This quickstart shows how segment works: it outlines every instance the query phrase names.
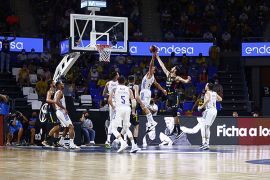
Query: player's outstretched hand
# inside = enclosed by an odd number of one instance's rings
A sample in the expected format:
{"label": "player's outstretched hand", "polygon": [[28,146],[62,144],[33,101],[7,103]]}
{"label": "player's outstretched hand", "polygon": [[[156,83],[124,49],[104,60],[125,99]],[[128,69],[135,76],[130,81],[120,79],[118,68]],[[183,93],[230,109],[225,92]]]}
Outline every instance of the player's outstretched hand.
{"label": "player's outstretched hand", "polygon": [[165,90],[162,91],[164,95],[167,95],[167,91]]}
{"label": "player's outstretched hand", "polygon": [[191,77],[189,76],[187,78],[189,83],[191,81]]}

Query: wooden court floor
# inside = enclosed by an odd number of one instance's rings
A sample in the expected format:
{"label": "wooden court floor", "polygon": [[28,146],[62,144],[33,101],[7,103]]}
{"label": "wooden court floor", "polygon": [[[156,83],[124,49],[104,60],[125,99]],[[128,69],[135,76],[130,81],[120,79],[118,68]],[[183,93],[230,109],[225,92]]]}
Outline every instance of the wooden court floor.
{"label": "wooden court floor", "polygon": [[239,179],[254,179],[259,180],[263,179],[270,180],[270,146],[212,146],[211,151],[200,151],[197,146],[192,146],[186,147],[179,146],[171,148],[150,147],[136,154],[131,154],[127,152],[118,154],[111,150],[107,151],[102,147],[98,147],[84,148],[80,151],[74,151],[46,149],[40,147],[32,148],[20,148],[0,147],[0,180],[12,180],[31,179],[36,180],[49,179],[53,180],[58,179],[68,180],[95,179],[114,179],[125,180],[142,179],[146,180],[159,179],[164,179],[168,180],[173,179],[183,179],[187,180],[192,179]]}

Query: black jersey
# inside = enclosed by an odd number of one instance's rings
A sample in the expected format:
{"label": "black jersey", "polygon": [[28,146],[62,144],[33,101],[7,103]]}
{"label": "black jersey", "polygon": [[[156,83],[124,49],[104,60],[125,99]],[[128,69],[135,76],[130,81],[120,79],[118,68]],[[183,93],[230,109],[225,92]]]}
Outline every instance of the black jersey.
{"label": "black jersey", "polygon": [[[53,104],[45,102],[46,103],[48,104],[48,112],[54,112],[55,110],[54,106],[53,105]],[[50,99],[54,99],[55,92],[53,90],[53,94],[52,92]],[[50,90],[46,93],[48,94],[51,90]]]}
{"label": "black jersey", "polygon": [[135,98],[135,89],[134,88],[135,84],[129,83],[128,86],[132,91]]}
{"label": "black jersey", "polygon": [[175,77],[171,77],[170,74],[167,78],[166,83],[166,87],[168,94],[172,94],[176,93],[177,85],[176,80],[175,82]]}

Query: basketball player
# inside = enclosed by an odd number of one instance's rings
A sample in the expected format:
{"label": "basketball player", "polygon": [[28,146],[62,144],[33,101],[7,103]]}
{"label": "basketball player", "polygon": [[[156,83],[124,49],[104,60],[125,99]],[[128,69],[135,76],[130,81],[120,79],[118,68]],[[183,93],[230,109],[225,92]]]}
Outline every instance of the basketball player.
{"label": "basketball player", "polygon": [[[138,151],[139,149],[135,143],[130,130],[129,131],[130,123],[130,117],[131,113],[130,102],[133,110],[132,109],[133,112],[136,107],[136,101],[134,98],[132,90],[128,87],[124,85],[125,83],[125,78],[120,76],[118,80],[119,84],[116,89],[112,90],[112,91],[109,97],[108,101],[115,113],[113,116],[112,122],[112,132],[116,138],[117,139],[119,140],[121,145],[117,152],[121,152],[126,149],[128,145],[123,139],[121,135],[122,134],[123,135],[127,134],[132,144],[132,148],[130,152],[132,153]],[[118,127],[122,127],[122,129],[121,134],[117,131]],[[113,97],[115,102],[114,104],[113,102]]]}
{"label": "basketball player", "polygon": [[171,112],[170,112],[172,116],[173,116],[175,121],[174,124],[174,128],[171,134],[170,133],[171,136],[176,133],[177,133],[176,139],[177,138],[178,138],[182,135],[182,131],[180,129],[180,121],[178,116],[177,113],[179,102],[179,98],[177,92],[177,84],[181,83],[180,82],[184,83],[188,83],[191,81],[191,77],[189,75],[187,79],[184,79],[177,75],[178,74],[180,69],[176,66],[171,69],[170,71],[168,70],[167,69],[162,61],[158,55],[157,58],[157,59],[161,67],[167,78],[166,82],[167,94],[167,107],[169,107]]}
{"label": "basketball player", "polygon": [[46,116],[47,120],[51,120],[54,125],[54,126],[50,131],[46,138],[45,139],[42,143],[44,146],[51,146],[53,142],[54,134],[58,134],[60,126],[53,121],[56,120],[55,116],[55,101],[53,100],[54,98],[55,89],[55,85],[54,81],[50,81],[52,80],[48,81],[49,89],[47,92],[46,101],[47,104],[48,102],[47,108],[47,112]]}
{"label": "basketball player", "polygon": [[[133,135],[135,143],[137,143],[138,134],[139,132],[139,128],[138,115],[136,109],[137,108],[134,108],[132,113],[130,119],[131,124],[134,126]],[[136,100],[139,96],[139,86],[135,84],[135,76],[132,75],[128,77],[128,86],[132,91],[135,98]]]}
{"label": "basketball player", "polygon": [[138,103],[140,104],[142,109],[146,115],[147,121],[146,126],[148,127],[148,131],[150,131],[154,129],[158,122],[154,121],[152,114],[148,108],[150,104],[151,98],[151,91],[150,89],[152,85],[153,84],[166,95],[167,95],[167,91],[161,87],[159,83],[156,80],[154,76],[155,71],[154,62],[157,56],[157,48],[153,53],[149,68],[149,69],[146,75],[143,77],[141,85],[140,98],[137,98]]}
{"label": "basketball player", "polygon": [[66,128],[65,129],[61,138],[59,142],[59,144],[63,145],[64,144],[63,141],[67,133],[67,131],[69,131],[70,141],[69,148],[72,149],[80,149],[79,147],[74,144],[74,135],[75,137],[74,127],[70,118],[67,111],[66,106],[65,98],[63,93],[64,85],[61,80],[56,83],[56,86],[57,90],[54,97],[56,111],[56,115],[60,122],[62,127]]}
{"label": "basketball player", "polygon": [[[115,71],[113,72],[112,73],[112,80],[111,80],[108,82],[107,82],[103,91],[103,96],[107,98],[108,98],[113,89],[115,89],[117,87],[118,83],[119,73]],[[111,145],[111,141],[112,129],[111,125],[112,123],[112,119],[114,112],[112,109],[111,105],[109,105],[109,117],[110,123],[108,129],[107,135],[107,139],[105,143],[105,147],[107,148],[111,148],[110,143]],[[113,101],[114,103],[114,100]]]}
{"label": "basketball player", "polygon": [[204,101],[203,105],[199,106],[197,110],[201,110],[205,108],[205,112],[204,110],[202,119],[201,126],[202,145],[200,148],[204,150],[208,150],[209,149],[210,133],[210,128],[214,121],[217,115],[216,102],[217,101],[222,101],[222,98],[215,92],[213,90],[214,85],[211,83],[207,83],[205,87],[206,92],[205,94]]}

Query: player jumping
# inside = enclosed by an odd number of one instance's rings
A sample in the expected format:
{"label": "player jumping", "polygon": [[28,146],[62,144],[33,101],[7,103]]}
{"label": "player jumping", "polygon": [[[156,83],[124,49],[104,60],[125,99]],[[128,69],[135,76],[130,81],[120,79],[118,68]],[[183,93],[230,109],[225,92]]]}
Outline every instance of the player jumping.
{"label": "player jumping", "polygon": [[158,55],[157,58],[157,59],[161,67],[167,78],[166,82],[167,94],[167,107],[170,108],[171,114],[174,118],[174,128],[171,134],[172,135],[176,133],[177,133],[176,139],[177,138],[179,138],[181,136],[182,132],[180,129],[180,120],[178,116],[177,117],[177,112],[179,103],[179,99],[177,91],[177,84],[181,83],[180,82],[184,83],[188,83],[191,81],[191,77],[189,75],[187,79],[185,79],[181,78],[178,74],[180,69],[176,66],[172,68],[171,69],[170,71],[168,70],[167,69],[162,61]]}
{"label": "player jumping", "polygon": [[151,98],[151,87],[153,83],[157,88],[163,92],[163,94],[167,95],[167,91],[161,87],[159,83],[156,80],[154,76],[155,72],[155,69],[154,62],[157,56],[157,48],[153,46],[151,46],[155,48],[155,50],[151,52],[153,53],[149,68],[149,69],[146,75],[143,77],[141,85],[140,98],[137,98],[137,100],[140,104],[142,109],[146,115],[147,121],[146,125],[148,128],[147,132],[148,131],[150,131],[154,129],[157,124],[156,120],[155,122],[152,115],[152,114],[148,108],[150,104]]}

